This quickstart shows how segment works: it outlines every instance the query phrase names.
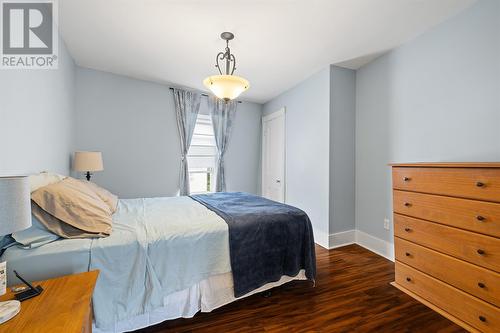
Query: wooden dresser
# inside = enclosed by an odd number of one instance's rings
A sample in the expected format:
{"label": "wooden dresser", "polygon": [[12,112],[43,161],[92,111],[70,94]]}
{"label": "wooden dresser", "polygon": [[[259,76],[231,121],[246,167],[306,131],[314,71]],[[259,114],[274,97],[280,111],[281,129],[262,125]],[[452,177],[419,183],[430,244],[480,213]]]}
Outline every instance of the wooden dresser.
{"label": "wooden dresser", "polygon": [[395,286],[471,332],[500,332],[500,163],[418,163],[414,164],[392,164],[395,250],[396,263]]}

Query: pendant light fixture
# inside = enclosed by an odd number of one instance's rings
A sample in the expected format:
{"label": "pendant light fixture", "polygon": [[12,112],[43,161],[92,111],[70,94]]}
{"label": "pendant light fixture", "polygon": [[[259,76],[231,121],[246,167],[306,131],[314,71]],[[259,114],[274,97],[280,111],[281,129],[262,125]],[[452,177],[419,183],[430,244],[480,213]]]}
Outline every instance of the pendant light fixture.
{"label": "pendant light fixture", "polygon": [[[244,78],[233,75],[236,68],[236,60],[234,54],[231,54],[229,46],[229,41],[234,39],[234,34],[230,32],[223,32],[220,37],[226,41],[226,47],[224,52],[219,52],[216,57],[216,62],[215,66],[221,75],[208,76],[203,82],[206,87],[211,90],[214,95],[221,99],[228,101],[236,98],[250,87],[249,82]],[[225,66],[225,74],[222,74],[221,65]],[[224,63],[219,64],[219,60]]]}

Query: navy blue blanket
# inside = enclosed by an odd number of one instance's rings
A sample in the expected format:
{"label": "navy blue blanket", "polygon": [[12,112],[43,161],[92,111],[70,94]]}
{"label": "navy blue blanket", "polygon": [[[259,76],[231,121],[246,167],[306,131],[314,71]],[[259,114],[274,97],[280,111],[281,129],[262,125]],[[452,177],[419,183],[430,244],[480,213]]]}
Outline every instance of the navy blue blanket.
{"label": "navy blue blanket", "polygon": [[264,198],[241,192],[233,193],[221,192],[217,193],[191,196],[191,198],[199,202],[222,217],[228,225],[229,233],[230,260],[234,283],[234,291],[235,297],[239,297],[270,282],[278,281],[282,275],[295,276],[301,269],[305,269],[306,277],[314,282],[316,270],[314,240],[311,223],[306,213],[297,208],[269,200]]}

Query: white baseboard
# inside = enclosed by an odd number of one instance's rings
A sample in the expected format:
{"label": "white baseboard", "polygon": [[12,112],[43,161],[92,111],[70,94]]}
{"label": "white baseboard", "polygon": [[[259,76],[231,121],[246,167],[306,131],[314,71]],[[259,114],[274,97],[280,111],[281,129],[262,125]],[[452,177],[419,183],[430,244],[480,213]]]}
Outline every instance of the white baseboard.
{"label": "white baseboard", "polygon": [[314,237],[316,243],[326,249],[331,249],[352,244],[357,244],[367,249],[392,261],[394,261],[394,244],[378,238],[359,230],[350,230],[328,235],[324,232],[318,230],[314,230]]}
{"label": "white baseboard", "polygon": [[349,231],[345,231],[332,234],[329,235],[328,248],[331,249],[338,247],[339,247],[352,244],[356,242],[356,230],[347,230]]}
{"label": "white baseboard", "polygon": [[392,261],[394,261],[395,256],[394,251],[394,244],[378,238],[359,230],[356,230],[356,243],[361,246]]}

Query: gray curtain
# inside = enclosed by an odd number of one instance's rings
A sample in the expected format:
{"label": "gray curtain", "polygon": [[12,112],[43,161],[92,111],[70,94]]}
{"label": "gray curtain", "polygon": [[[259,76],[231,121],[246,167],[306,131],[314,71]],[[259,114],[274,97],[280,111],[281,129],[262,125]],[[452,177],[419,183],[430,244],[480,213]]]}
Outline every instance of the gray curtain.
{"label": "gray curtain", "polygon": [[190,193],[188,166],[187,156],[196,123],[196,121],[200,106],[201,94],[197,92],[178,89],[173,89],[175,105],[178,131],[180,136],[181,152],[180,185],[180,195],[182,196],[191,194]]}
{"label": "gray curtain", "polygon": [[226,187],[224,171],[224,157],[229,140],[233,121],[236,113],[237,103],[236,101],[227,101],[213,97],[209,97],[208,104],[213,125],[214,133],[217,149],[216,174],[216,192],[226,191]]}

